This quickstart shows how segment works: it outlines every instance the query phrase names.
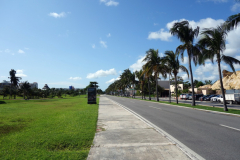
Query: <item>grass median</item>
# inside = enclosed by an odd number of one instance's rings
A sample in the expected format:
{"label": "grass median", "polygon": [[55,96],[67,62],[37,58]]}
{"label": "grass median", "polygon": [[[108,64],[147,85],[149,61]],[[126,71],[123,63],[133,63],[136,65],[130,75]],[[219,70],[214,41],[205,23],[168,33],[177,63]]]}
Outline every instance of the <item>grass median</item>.
{"label": "grass median", "polygon": [[61,99],[29,100],[30,101],[20,100],[11,100],[1,101],[0,106],[0,159],[86,159],[92,143],[96,130],[96,126],[98,115],[98,105],[96,104],[91,105],[87,104],[87,98],[82,97],[69,97]]}
{"label": "grass median", "polygon": [[200,109],[212,111],[222,112],[226,113],[239,114],[240,116],[240,110],[236,109],[229,109],[228,107],[228,111],[224,111],[224,109],[219,107],[214,107],[201,105],[191,106],[191,104],[181,103],[172,102],[170,103],[166,101],[157,101],[153,100],[141,99],[137,98],[123,97],[126,98],[140,100],[148,101],[152,102],[156,102],[161,103],[173,105],[186,107]]}

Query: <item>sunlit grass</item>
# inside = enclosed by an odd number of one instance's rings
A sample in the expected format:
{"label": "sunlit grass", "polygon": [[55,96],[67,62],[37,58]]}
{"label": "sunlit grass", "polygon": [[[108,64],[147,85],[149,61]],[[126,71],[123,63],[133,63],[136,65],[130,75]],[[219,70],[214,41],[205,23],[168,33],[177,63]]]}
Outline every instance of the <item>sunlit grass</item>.
{"label": "sunlit grass", "polygon": [[0,159],[86,159],[95,134],[98,114],[98,105],[88,105],[86,96],[76,97],[69,97],[61,99],[35,100],[31,100],[27,101],[23,100],[11,100],[1,101],[0,106]]}

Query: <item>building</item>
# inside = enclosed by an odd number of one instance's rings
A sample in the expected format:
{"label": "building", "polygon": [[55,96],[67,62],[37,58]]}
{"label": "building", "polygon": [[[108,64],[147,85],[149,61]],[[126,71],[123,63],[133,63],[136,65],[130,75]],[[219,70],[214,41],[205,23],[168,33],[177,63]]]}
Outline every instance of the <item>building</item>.
{"label": "building", "polygon": [[5,86],[10,86],[11,85],[10,81],[2,80],[4,81],[0,83],[0,90],[3,90]]}
{"label": "building", "polygon": [[[175,93],[175,84],[171,85],[171,81],[164,81],[160,80],[162,81],[158,81],[158,85],[164,88],[164,90],[161,94],[161,96],[166,97],[164,96],[169,96],[169,88],[171,93],[171,94]],[[178,88],[178,90],[183,90],[183,84],[177,84]]]}

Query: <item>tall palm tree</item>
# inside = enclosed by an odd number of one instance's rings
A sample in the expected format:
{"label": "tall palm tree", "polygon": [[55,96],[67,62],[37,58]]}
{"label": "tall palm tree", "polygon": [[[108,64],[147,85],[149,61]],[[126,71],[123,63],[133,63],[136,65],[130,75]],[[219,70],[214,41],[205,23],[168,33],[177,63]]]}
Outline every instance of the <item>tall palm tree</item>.
{"label": "tall palm tree", "polygon": [[126,89],[124,88],[130,88],[131,86],[131,78],[132,74],[130,70],[129,69],[125,69],[121,75],[120,78],[122,82],[124,90]]}
{"label": "tall palm tree", "polygon": [[[16,71],[13,69],[11,69],[10,73],[9,71],[10,77],[7,78],[9,78],[11,83],[10,90],[10,95],[12,98],[12,87],[14,87],[16,89],[18,86],[18,84],[21,79],[21,77],[16,77]],[[16,94],[14,94],[14,100],[16,98]]]}
{"label": "tall palm tree", "polygon": [[167,78],[166,77],[166,67],[162,62],[162,60],[158,53],[158,50],[150,49],[146,52],[146,55],[144,59],[142,60],[147,62],[146,63],[144,66],[145,66],[145,70],[143,72],[147,74],[147,75],[151,75],[154,74],[154,76],[156,83],[156,89],[157,101],[159,101],[158,94],[158,84],[159,74],[161,73],[163,77]]}
{"label": "tall palm tree", "polygon": [[21,91],[22,89],[24,96],[24,100],[26,95],[28,98],[28,94],[31,88],[31,87],[28,81],[24,81],[26,82],[23,82],[21,86]]}
{"label": "tall palm tree", "polygon": [[186,49],[188,56],[188,61],[190,74],[191,78],[192,96],[192,106],[195,106],[195,98],[193,80],[193,76],[192,71],[191,60],[193,60],[196,66],[198,59],[200,53],[198,47],[197,47],[193,44],[194,42],[194,38],[196,38],[198,36],[199,32],[199,27],[197,27],[194,29],[190,26],[188,21],[183,21],[181,22],[174,23],[173,27],[170,29],[170,33],[178,38],[183,44],[177,47],[177,52],[181,55],[182,61],[184,58],[183,54]]}
{"label": "tall palm tree", "polygon": [[163,60],[165,63],[170,64],[171,64],[170,68],[169,68],[171,73],[174,75],[175,81],[175,85],[176,101],[178,105],[178,100],[177,95],[178,91],[177,82],[177,74],[179,73],[180,69],[184,72],[186,72],[189,78],[189,74],[188,71],[186,67],[182,65],[181,66],[178,59],[178,55],[177,51],[175,54],[173,51],[165,51],[165,56]]}
{"label": "tall palm tree", "polygon": [[212,62],[212,64],[215,56],[217,59],[218,69],[222,95],[223,95],[224,111],[228,111],[227,105],[226,104],[224,91],[222,79],[221,70],[221,61],[222,61],[229,65],[233,71],[234,72],[235,72],[235,68],[234,68],[233,64],[240,64],[240,61],[232,57],[224,55],[223,53],[226,48],[226,43],[225,45],[227,33],[225,29],[224,25],[222,25],[215,28],[205,28],[201,33],[202,37],[201,38],[198,42],[198,44],[202,50],[204,54],[203,55],[203,60],[210,59]]}
{"label": "tall palm tree", "polygon": [[142,94],[141,92],[142,95],[142,100],[143,98],[143,94],[144,90],[143,92],[144,79],[144,75],[142,74],[143,72],[142,68],[140,71],[135,71],[135,74],[139,80],[139,81],[141,85]]}

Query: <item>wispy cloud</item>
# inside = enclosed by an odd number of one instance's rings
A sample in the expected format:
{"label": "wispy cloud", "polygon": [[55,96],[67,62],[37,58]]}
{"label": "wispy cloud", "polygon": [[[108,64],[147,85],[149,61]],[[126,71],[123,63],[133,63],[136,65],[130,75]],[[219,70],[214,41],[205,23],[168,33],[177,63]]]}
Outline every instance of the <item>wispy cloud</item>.
{"label": "wispy cloud", "polygon": [[79,77],[71,77],[68,79],[73,80],[81,80],[83,78]]}
{"label": "wispy cloud", "polygon": [[66,13],[64,12],[59,13],[53,12],[52,12],[48,14],[50,15],[48,16],[51,16],[55,18],[61,18],[66,16]]}
{"label": "wispy cloud", "polygon": [[232,6],[231,11],[236,12],[234,11],[239,11],[240,9],[240,3],[236,3]]}
{"label": "wispy cloud", "polygon": [[94,50],[96,46],[95,45],[94,43],[92,46],[92,47]]}
{"label": "wispy cloud", "polygon": [[105,77],[111,75],[116,75],[117,73],[115,69],[113,67],[112,69],[104,71],[105,70],[98,70],[97,72],[93,73],[89,73],[86,78],[91,79],[102,77]]}
{"label": "wispy cloud", "polygon": [[19,49],[18,52],[18,53],[22,54],[25,53],[23,50]]}
{"label": "wispy cloud", "polygon": [[103,3],[107,6],[118,6],[119,4],[120,3],[113,0],[100,0],[101,3]]}
{"label": "wispy cloud", "polygon": [[106,82],[106,84],[110,84],[114,82],[115,82],[115,81],[120,79],[120,77],[116,78],[114,78]]}
{"label": "wispy cloud", "polygon": [[143,59],[146,57],[142,56],[137,60],[137,62],[131,65],[130,68],[133,72],[138,71],[142,69],[142,66],[147,62],[143,62]]}
{"label": "wispy cloud", "polygon": [[107,44],[107,42],[100,40],[100,43],[102,47],[107,48],[106,42]]}
{"label": "wispy cloud", "polygon": [[159,30],[161,31],[154,32],[150,32],[148,36],[149,41],[150,40],[155,39],[161,39],[163,41],[170,41],[171,36],[172,37],[170,33],[168,31],[164,31],[164,29]]}
{"label": "wispy cloud", "polygon": [[23,73],[23,70],[16,70],[16,76],[19,77],[27,77],[27,75]]}
{"label": "wispy cloud", "polygon": [[111,37],[111,36],[110,32],[107,36],[107,37]]}

